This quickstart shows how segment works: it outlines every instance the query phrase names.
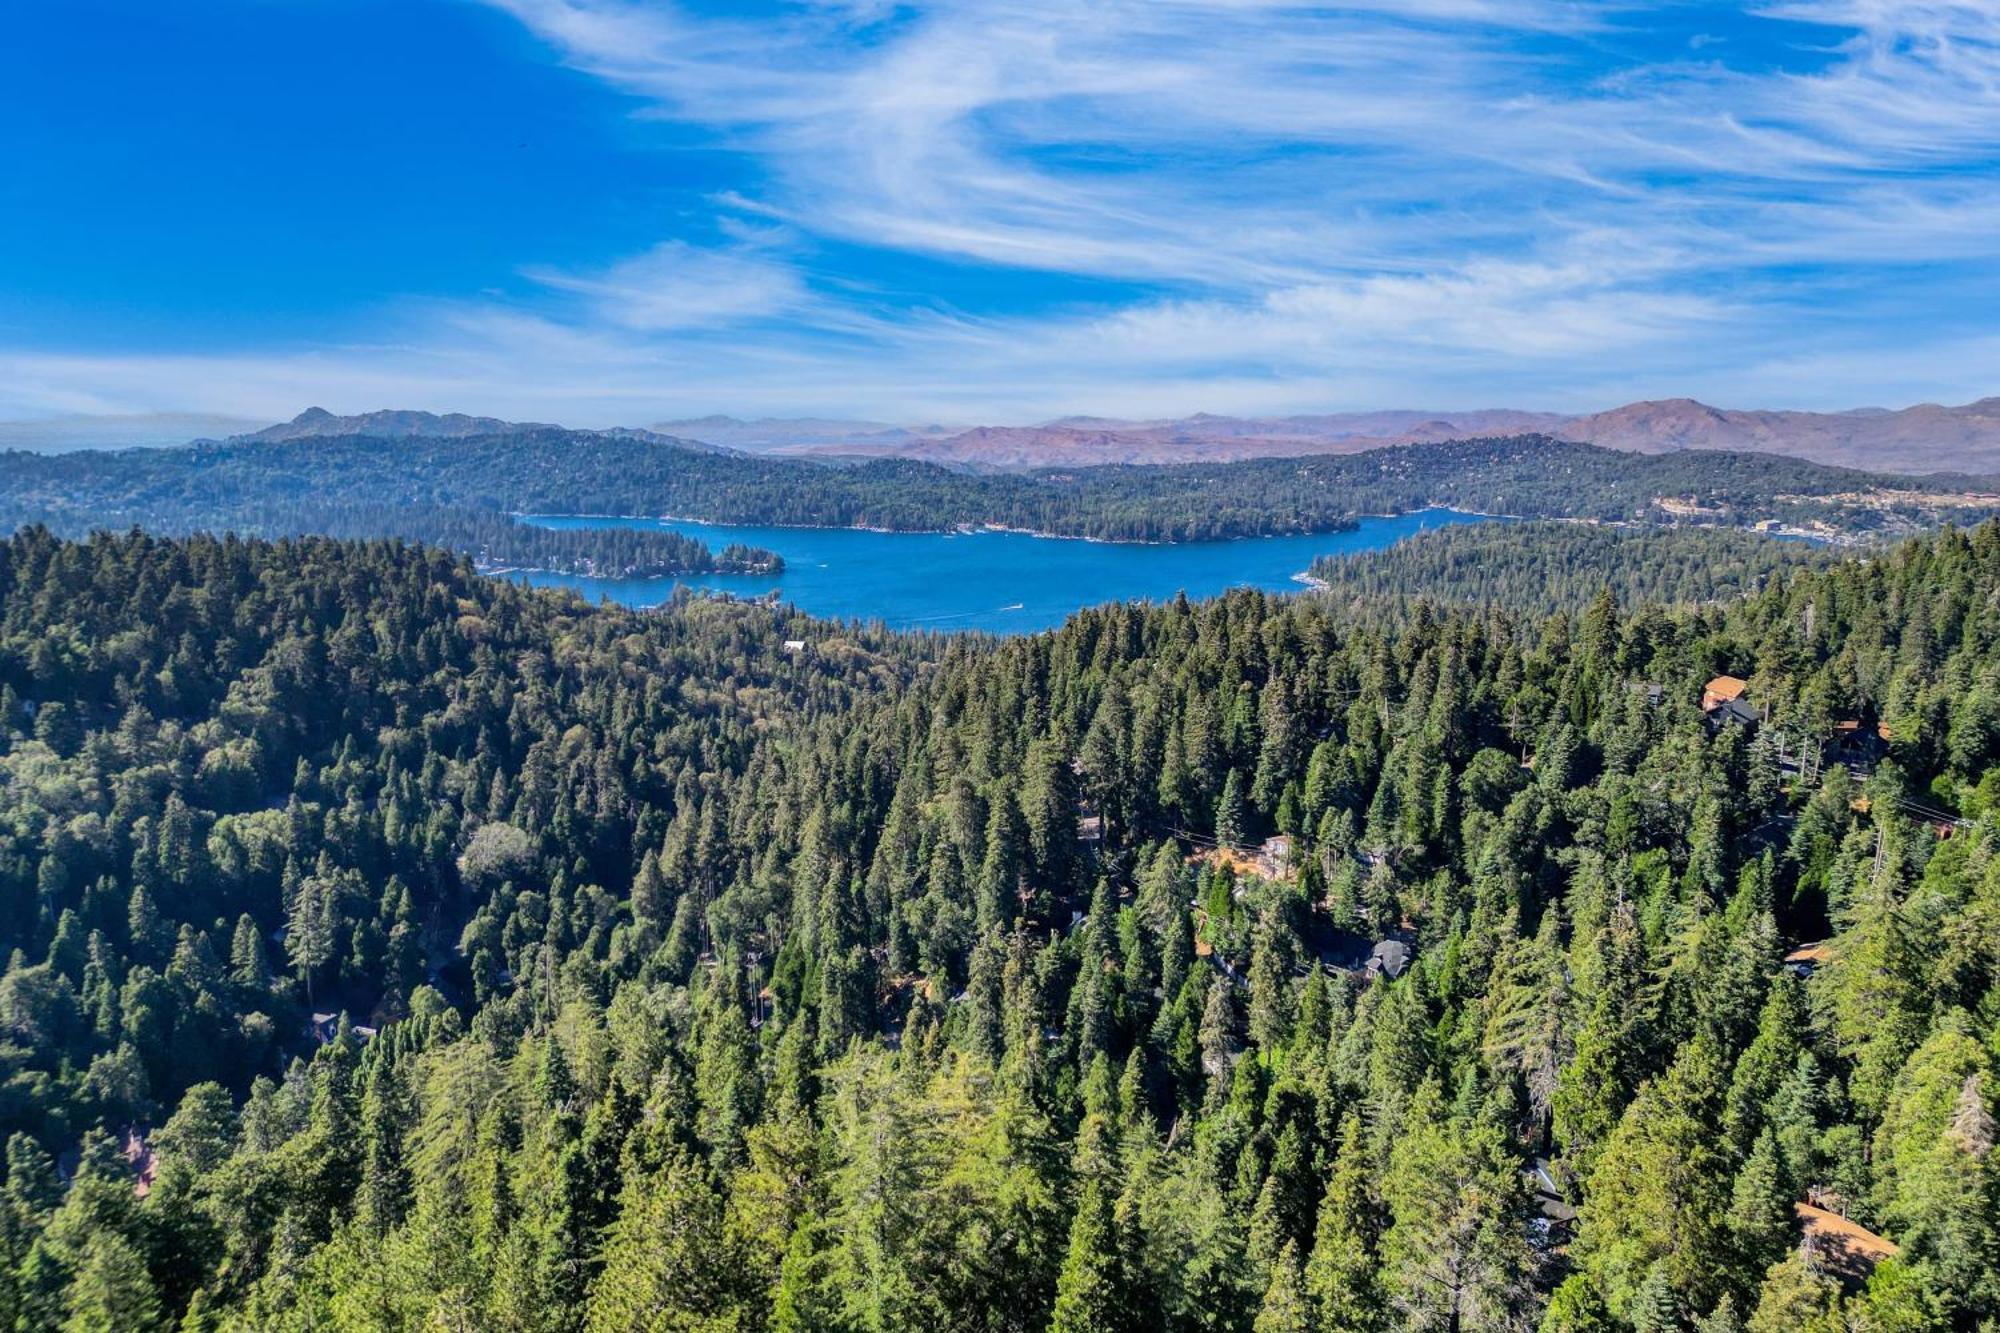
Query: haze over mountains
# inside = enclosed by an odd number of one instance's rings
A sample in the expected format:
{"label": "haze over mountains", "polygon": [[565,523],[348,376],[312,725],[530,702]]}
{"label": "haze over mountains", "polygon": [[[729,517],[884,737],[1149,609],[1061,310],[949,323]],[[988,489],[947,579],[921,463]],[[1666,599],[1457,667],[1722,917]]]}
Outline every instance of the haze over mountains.
{"label": "haze over mountains", "polygon": [[1531,432],[1643,454],[1699,448],[1773,453],[1874,470],[1915,472],[2000,470],[2000,396],[1956,407],[1926,404],[1899,410],[1865,408],[1836,413],[1719,409],[1688,398],[1637,402],[1606,411],[1576,415],[1504,409],[1444,413],[1414,410],[1250,418],[1202,415],[1177,420],[1139,421],[1073,416],[1034,426],[981,426],[951,433],[937,428],[899,432],[871,423],[857,423],[843,436],[831,422],[815,421],[793,434],[780,422],[665,422],[657,429],[722,445],[789,453],[912,457],[964,466],[1006,468],[1127,463],[1215,462],[1261,457],[1357,452],[1386,446]]}
{"label": "haze over mountains", "polygon": [[714,415],[697,418],[655,422],[648,428],[658,433],[748,452],[797,452],[823,448],[844,452],[891,451],[920,441],[946,438],[961,432],[962,428],[939,426],[907,427],[878,422],[819,418],[764,418],[745,420],[723,415]]}
{"label": "haze over mountains", "polygon": [[[313,406],[291,420],[248,433],[229,436],[231,440],[257,442],[287,442],[307,439],[364,436],[397,439],[463,439],[518,433],[567,429],[554,423],[518,422],[456,413],[440,414],[414,410],[381,410],[343,417]],[[629,438],[647,439],[689,447],[718,447],[704,441],[667,435],[652,430],[618,427],[586,433]]]}
{"label": "haze over mountains", "polygon": [[255,429],[263,424],[256,420],[219,414],[163,413],[96,415],[79,414],[45,419],[0,421],[0,450],[17,449],[54,453],[82,449],[171,446],[184,443],[194,438],[224,436]]}
{"label": "haze over mountains", "polygon": [[410,410],[380,410],[357,415],[339,416],[317,406],[308,408],[294,419],[231,438],[259,441],[287,441],[323,437],[367,435],[391,438],[463,438],[543,428],[549,423],[515,422],[456,413],[440,414]]}
{"label": "haze over mountains", "polygon": [[[1071,416],[1036,425],[911,426],[864,420],[707,417],[656,422],[647,428],[615,428],[605,433],[743,452],[812,457],[903,457],[977,469],[1204,462],[1366,451],[1387,446],[1531,432],[1643,454],[1695,449],[1772,453],[1877,471],[2000,473],[2000,396],[1958,406],[1924,404],[1902,409],[1862,408],[1840,412],[1721,409],[1687,398],[1632,403],[1596,414],[1565,414],[1501,408],[1452,412],[1397,410],[1261,417],[1201,415],[1168,421]],[[239,418],[162,414],[139,417],[73,417],[41,422],[0,422],[0,447],[43,451],[178,443],[197,436],[259,442],[359,435],[447,440],[557,427],[454,413],[388,410],[342,417],[317,406],[284,423],[257,429]]]}

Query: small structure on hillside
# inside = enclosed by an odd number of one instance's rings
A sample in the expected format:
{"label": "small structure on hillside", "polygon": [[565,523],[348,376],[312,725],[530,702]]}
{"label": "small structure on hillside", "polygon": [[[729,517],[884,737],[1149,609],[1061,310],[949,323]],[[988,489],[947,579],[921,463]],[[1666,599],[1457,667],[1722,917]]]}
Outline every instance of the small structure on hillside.
{"label": "small structure on hillside", "polygon": [[144,1133],[136,1128],[127,1128],[121,1146],[121,1153],[134,1175],[134,1196],[142,1199],[147,1196],[156,1178],[157,1168],[156,1159]]}
{"label": "small structure on hillside", "polygon": [[1877,723],[1872,729],[1858,719],[1847,719],[1834,722],[1826,753],[1830,760],[1847,768],[1853,776],[1864,779],[1873,773],[1876,766],[1887,753],[1891,733],[1886,724]]}
{"label": "small structure on hillside", "polygon": [[1832,956],[1831,942],[1822,941],[1800,946],[1786,955],[1782,963],[1788,970],[1801,979],[1809,977],[1822,965],[1831,960]]}
{"label": "small structure on hillside", "polygon": [[1409,967],[1415,954],[1410,944],[1400,939],[1390,938],[1377,943],[1362,971],[1369,977],[1382,976],[1392,980],[1401,976]]}
{"label": "small structure on hillside", "polygon": [[1747,681],[1727,674],[1714,677],[1704,687],[1701,702],[1702,712],[1710,712],[1727,703],[1740,699],[1747,692]]}
{"label": "small structure on hillside", "polygon": [[1719,732],[1725,727],[1734,726],[1746,729],[1754,728],[1762,719],[1746,697],[1747,683],[1739,677],[1720,675],[1706,683],[1701,698],[1701,707],[1711,732]]}
{"label": "small structure on hillside", "polygon": [[1565,1196],[1556,1179],[1553,1165],[1547,1158],[1538,1156],[1531,1160],[1530,1167],[1522,1172],[1524,1182],[1532,1193],[1538,1216],[1530,1220],[1534,1236],[1542,1249],[1553,1249],[1566,1244],[1574,1231],[1579,1211]]}
{"label": "small structure on hillside", "polygon": [[1293,865],[1294,841],[1289,835],[1279,834],[1266,839],[1259,847],[1255,859],[1258,870],[1264,877],[1275,879],[1283,877],[1291,871]]}
{"label": "small structure on hillside", "polygon": [[1810,1203],[1797,1203],[1795,1210],[1803,1231],[1801,1250],[1805,1264],[1809,1269],[1835,1278],[1852,1288],[1863,1286],[1880,1262],[1899,1253],[1897,1245],[1846,1217]]}
{"label": "small structure on hillside", "polygon": [[[317,1011],[311,1015],[309,1027],[310,1034],[316,1042],[323,1045],[333,1042],[340,1034],[342,1020],[346,1014]],[[378,1028],[349,1022],[347,1030],[364,1043],[377,1035]]]}

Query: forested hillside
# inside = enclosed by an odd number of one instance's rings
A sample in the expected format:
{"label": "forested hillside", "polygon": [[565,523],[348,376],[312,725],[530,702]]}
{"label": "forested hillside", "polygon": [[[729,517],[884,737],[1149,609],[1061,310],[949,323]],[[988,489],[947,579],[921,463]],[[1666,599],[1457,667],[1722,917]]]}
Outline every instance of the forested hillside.
{"label": "forested hillside", "polygon": [[[1351,455],[1261,459],[1227,464],[1090,467],[979,474],[904,459],[845,466],[678,447],[654,437],[533,428],[457,439],[340,437],[199,444],[185,449],[0,456],[0,530],[40,522],[67,536],[137,525],[161,533],[228,530],[272,536],[305,533],[411,537],[414,515],[539,513],[673,516],[727,523],[850,526],[926,531],[989,524],[1101,539],[1165,541],[1339,530],[1361,516],[1441,506],[1530,517],[1742,525],[1771,518],[1852,533],[1894,532],[1990,512],[1991,495],[1962,495],[1967,478],[1900,478],[1749,453],[1629,454],[1532,435],[1408,445]],[[464,539],[436,539],[470,551]]]}
{"label": "forested hillside", "polygon": [[1608,588],[1622,605],[1678,605],[1732,600],[1753,593],[1799,569],[1821,566],[1841,557],[1836,549],[1757,533],[1716,528],[1620,526],[1546,521],[1445,527],[1407,537],[1387,549],[1315,560],[1309,574],[1331,595],[1359,602],[1429,601],[1499,606],[1516,612],[1581,611]]}
{"label": "forested hillside", "polygon": [[[15,537],[0,556],[0,1134],[0,1327],[144,1330],[1373,1330],[1956,1329],[2000,1320],[1994,978],[2000,946],[2000,525],[1920,540],[1872,561],[1774,573],[1750,599],[1668,610],[1610,600],[1547,618],[1466,606],[1377,618],[1327,596],[1103,607],[1030,639],[853,636],[770,608],[695,602],[639,614],[479,578],[468,562],[403,544]],[[1824,737],[1881,735],[1887,749],[1792,769]],[[1862,1248],[1803,1259],[1799,1219],[1821,1219]],[[1704,682],[1741,677],[1744,713],[1701,714]]]}
{"label": "forested hillside", "polygon": [[357,539],[392,538],[435,545],[470,556],[483,572],[542,570],[606,577],[646,577],[711,572],[775,573],[784,570],[783,558],[764,548],[733,545],[717,553],[700,540],[669,530],[553,530],[524,521],[487,505],[467,506],[411,501],[348,503],[311,497],[311,489],[301,480],[295,494],[243,506],[196,497],[163,507],[30,506],[13,515],[18,523],[50,524],[65,535],[81,537],[93,531],[136,527],[135,514],[144,515],[152,530],[182,535],[199,532],[267,537],[326,536]]}
{"label": "forested hillside", "polygon": [[190,519],[189,529],[225,532],[244,526],[246,535],[318,535],[345,538],[393,537],[469,554],[483,572],[547,570],[607,577],[647,577],[708,572],[777,573],[785,569],[782,557],[763,548],[732,543],[717,552],[700,540],[668,529],[555,530],[488,509],[414,503],[359,505],[305,503],[289,507],[274,505],[246,524],[234,525],[219,514],[206,523]]}

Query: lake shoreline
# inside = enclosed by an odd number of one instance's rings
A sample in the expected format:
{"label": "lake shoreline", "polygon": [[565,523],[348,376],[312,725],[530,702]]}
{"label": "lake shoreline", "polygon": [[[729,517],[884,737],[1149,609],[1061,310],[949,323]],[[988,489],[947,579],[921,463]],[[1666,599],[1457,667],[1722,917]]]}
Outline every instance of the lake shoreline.
{"label": "lake shoreline", "polygon": [[773,550],[787,562],[782,576],[701,575],[651,579],[602,579],[579,576],[525,575],[523,580],[643,608],[664,603],[678,586],[753,597],[774,595],[807,615],[831,620],[878,621],[892,628],[970,630],[1003,634],[1031,633],[1054,627],[1086,607],[1135,602],[1165,603],[1183,594],[1195,601],[1253,587],[1273,597],[1305,594],[1312,563],[1320,557],[1382,549],[1426,530],[1494,520],[1440,507],[1393,516],[1367,516],[1336,532],[1277,534],[1183,542],[1130,542],[1061,537],[989,527],[920,532],[828,525],[734,525],[651,517],[535,515],[528,520],[558,529],[622,527],[671,530],[713,542],[738,542]]}
{"label": "lake shoreline", "polygon": [[1416,513],[1446,512],[1480,519],[1509,518],[1450,506],[1429,506],[1392,514],[1357,513],[1346,526],[1279,532],[1262,532],[1180,539],[1109,538],[1009,526],[995,523],[929,528],[893,528],[864,524],[797,524],[714,520],[666,514],[561,513],[546,511],[508,511],[509,518],[532,524],[540,520],[594,521],[602,522],[680,524],[709,528],[759,528],[804,532],[857,532],[893,536],[969,536],[999,534],[1115,546],[1148,547],[1173,547],[1264,540],[1283,540],[1347,534],[1355,531],[1361,521],[1369,519],[1393,519]]}

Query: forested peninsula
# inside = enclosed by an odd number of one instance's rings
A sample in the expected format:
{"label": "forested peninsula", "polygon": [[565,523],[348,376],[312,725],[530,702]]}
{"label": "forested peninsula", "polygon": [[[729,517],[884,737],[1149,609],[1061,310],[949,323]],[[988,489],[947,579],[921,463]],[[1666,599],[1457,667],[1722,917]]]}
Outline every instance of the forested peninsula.
{"label": "forested peninsula", "polygon": [[[0,545],[0,1327],[147,1330],[1550,1330],[1959,1329],[2000,1320],[1995,979],[2000,949],[2000,525],[1768,572],[1742,598],[1590,601],[1561,612],[1410,598],[1386,616],[1345,595],[1104,606],[1032,638],[891,635],[819,624],[771,606],[683,600],[645,614],[480,577],[469,559],[397,541],[21,534]],[[1526,569],[1545,534],[1522,531],[1508,564]]]}
{"label": "forested peninsula", "polygon": [[1581,611],[1608,588],[1621,604],[1693,604],[1731,600],[1754,593],[1800,569],[1823,566],[1842,557],[1840,549],[1741,530],[1596,524],[1555,520],[1446,527],[1407,537],[1387,549],[1317,559],[1308,574],[1325,591],[1362,607],[1421,600],[1502,607],[1515,612]]}

